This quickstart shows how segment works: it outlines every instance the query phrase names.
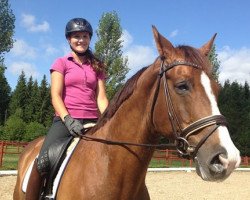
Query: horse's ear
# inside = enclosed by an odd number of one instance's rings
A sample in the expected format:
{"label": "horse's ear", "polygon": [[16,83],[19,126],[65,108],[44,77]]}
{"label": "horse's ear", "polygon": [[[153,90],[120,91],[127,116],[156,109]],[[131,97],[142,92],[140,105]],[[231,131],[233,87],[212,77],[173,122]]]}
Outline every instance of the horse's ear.
{"label": "horse's ear", "polygon": [[217,34],[216,32],[213,37],[205,44],[200,48],[200,51],[206,56],[208,56],[209,53],[212,48],[215,38]]}
{"label": "horse's ear", "polygon": [[154,35],[154,37],[158,51],[160,56],[163,57],[169,57],[174,50],[174,48],[172,44],[164,37],[159,33],[155,26],[152,26],[152,30]]}

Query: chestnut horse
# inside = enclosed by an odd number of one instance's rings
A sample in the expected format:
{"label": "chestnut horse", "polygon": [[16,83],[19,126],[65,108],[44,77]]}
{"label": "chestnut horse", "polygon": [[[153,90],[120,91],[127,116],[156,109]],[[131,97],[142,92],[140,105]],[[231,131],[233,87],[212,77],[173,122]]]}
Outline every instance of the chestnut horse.
{"label": "chestnut horse", "polygon": [[[227,130],[225,118],[221,115],[217,105],[218,85],[212,78],[212,68],[208,58],[215,36],[199,49],[188,46],[179,46],[175,47],[153,27],[153,34],[159,54],[153,64],[140,70],[126,82],[125,86],[116,94],[106,111],[100,118],[96,126],[83,136],[75,150],[65,170],[59,186],[56,198],[60,200],[118,200],[146,200],[150,198],[145,182],[147,169],[155,148],[158,144],[161,136],[174,140],[180,154],[195,161],[197,174],[203,179],[209,181],[220,181],[226,179],[240,163],[240,155],[238,150],[234,145]],[[14,199],[25,199],[25,195],[20,188],[29,165],[38,153],[42,144],[42,139],[31,142],[20,158],[17,181],[14,194]]]}

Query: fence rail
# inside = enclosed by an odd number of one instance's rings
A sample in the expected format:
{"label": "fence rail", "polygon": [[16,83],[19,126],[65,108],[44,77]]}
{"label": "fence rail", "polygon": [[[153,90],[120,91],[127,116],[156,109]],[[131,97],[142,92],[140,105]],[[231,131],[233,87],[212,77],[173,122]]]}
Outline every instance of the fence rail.
{"label": "fence rail", "polygon": [[3,165],[4,155],[20,155],[23,150],[28,143],[29,142],[6,141],[1,141],[0,139],[0,169]]}
{"label": "fence rail", "polygon": [[[170,150],[166,149],[168,150],[156,150],[153,155],[152,159],[156,162],[162,162],[164,163],[164,167],[170,167],[177,164],[178,165],[182,167],[194,167],[194,164],[192,160],[187,160],[179,157],[178,154],[176,150]],[[4,159],[4,155],[9,155],[13,154],[19,156],[25,147],[28,143],[28,142],[5,141],[0,141],[0,169],[3,165]],[[241,167],[250,167],[250,157],[244,156],[242,157],[241,158]]]}
{"label": "fence rail", "polygon": [[[168,150],[156,150],[153,155],[152,159],[154,159],[159,162],[162,161],[164,161],[166,165],[166,167],[170,167],[173,166],[173,163],[177,163],[183,167],[194,167],[194,164],[192,160],[188,160],[180,157],[178,156],[178,152],[175,150],[170,150],[166,149]],[[250,157],[246,156],[242,156],[241,159],[241,163],[240,167],[250,167]]]}

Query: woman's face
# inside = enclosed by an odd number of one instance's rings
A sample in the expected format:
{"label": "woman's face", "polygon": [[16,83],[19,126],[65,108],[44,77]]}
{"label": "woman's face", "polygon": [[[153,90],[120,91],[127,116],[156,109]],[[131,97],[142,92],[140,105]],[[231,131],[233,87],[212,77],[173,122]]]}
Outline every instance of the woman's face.
{"label": "woman's face", "polygon": [[79,53],[83,53],[88,49],[90,42],[90,36],[88,32],[73,32],[68,39],[68,41],[72,48]]}

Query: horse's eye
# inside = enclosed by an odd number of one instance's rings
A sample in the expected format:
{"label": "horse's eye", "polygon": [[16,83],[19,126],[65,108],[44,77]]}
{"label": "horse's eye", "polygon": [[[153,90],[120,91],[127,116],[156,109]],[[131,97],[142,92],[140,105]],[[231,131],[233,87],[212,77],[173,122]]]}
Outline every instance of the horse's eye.
{"label": "horse's eye", "polygon": [[187,92],[191,89],[190,88],[189,85],[186,81],[182,81],[184,82],[181,82],[175,85],[175,87],[178,93],[184,94],[182,93]]}

